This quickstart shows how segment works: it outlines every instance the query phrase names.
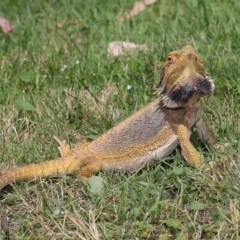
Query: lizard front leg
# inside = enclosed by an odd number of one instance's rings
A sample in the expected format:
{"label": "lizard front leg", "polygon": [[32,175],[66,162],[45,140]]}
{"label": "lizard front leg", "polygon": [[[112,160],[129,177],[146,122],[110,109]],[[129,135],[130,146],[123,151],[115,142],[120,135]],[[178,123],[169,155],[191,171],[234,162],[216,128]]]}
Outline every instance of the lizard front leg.
{"label": "lizard front leg", "polygon": [[205,122],[203,118],[202,118],[195,124],[197,131],[198,135],[201,140],[201,141],[206,142],[212,147],[216,144],[216,141],[214,136]]}
{"label": "lizard front leg", "polygon": [[199,153],[197,151],[191,143],[190,140],[190,134],[189,130],[185,125],[181,124],[180,123],[177,127],[177,133],[179,140],[182,152],[183,155],[188,164],[193,165],[197,167],[201,165],[201,161]]}

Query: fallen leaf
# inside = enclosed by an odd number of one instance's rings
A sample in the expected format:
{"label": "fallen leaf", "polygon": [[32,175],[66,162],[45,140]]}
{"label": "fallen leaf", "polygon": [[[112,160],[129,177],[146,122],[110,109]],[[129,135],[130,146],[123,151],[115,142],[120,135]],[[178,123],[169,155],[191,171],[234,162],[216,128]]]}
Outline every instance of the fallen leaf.
{"label": "fallen leaf", "polygon": [[136,49],[139,50],[147,50],[147,45],[145,44],[136,44],[132,42],[117,41],[113,41],[108,44],[108,54],[113,56],[117,56],[122,55],[126,52],[130,50]]}
{"label": "fallen leaf", "polygon": [[145,10],[146,6],[146,5],[150,5],[156,2],[156,0],[142,0],[144,1],[139,1],[134,3],[130,9],[131,10],[127,10],[123,15],[119,15],[118,17],[119,21],[123,22],[126,18],[127,19],[131,18],[137,15],[141,12]]}
{"label": "fallen leaf", "polygon": [[1,17],[0,18],[0,26],[1,26],[4,33],[8,33],[12,31],[14,28],[13,24],[9,21]]}
{"label": "fallen leaf", "polygon": [[195,203],[191,203],[189,207],[188,208],[188,209],[193,210],[204,210],[208,208],[208,205],[200,202],[193,202]]}
{"label": "fallen leaf", "polygon": [[90,184],[91,189],[93,193],[100,193],[102,190],[104,186],[104,180],[103,178],[99,176],[93,176],[95,175],[91,176],[88,180],[89,185]]}
{"label": "fallen leaf", "polygon": [[168,219],[170,220],[165,220],[165,224],[166,223],[168,227],[174,228],[178,228],[180,226],[180,222],[178,220],[174,219]]}
{"label": "fallen leaf", "polygon": [[24,110],[29,111],[33,111],[34,109],[33,105],[32,104],[28,102],[23,100],[17,99],[16,101],[15,99],[15,103],[14,101],[16,107],[18,110],[19,111]]}

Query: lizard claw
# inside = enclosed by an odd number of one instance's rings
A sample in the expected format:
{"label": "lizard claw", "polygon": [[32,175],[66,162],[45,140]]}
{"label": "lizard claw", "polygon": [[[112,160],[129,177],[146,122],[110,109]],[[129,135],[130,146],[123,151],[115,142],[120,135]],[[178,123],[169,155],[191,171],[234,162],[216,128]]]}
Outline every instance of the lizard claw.
{"label": "lizard claw", "polygon": [[199,167],[200,170],[203,171],[209,171],[214,168],[214,162],[213,161],[209,161],[211,162],[201,164]]}

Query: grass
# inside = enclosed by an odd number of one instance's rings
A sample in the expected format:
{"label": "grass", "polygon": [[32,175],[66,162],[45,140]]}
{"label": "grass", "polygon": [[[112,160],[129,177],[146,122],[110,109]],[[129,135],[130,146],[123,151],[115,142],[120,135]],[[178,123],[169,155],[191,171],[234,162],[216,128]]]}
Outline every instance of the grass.
{"label": "grass", "polygon": [[[0,2],[0,15],[12,21],[16,27],[10,35],[0,34],[0,96],[1,170],[20,165],[45,161],[59,156],[56,143],[52,138],[53,134],[66,139],[71,146],[85,138],[95,138],[156,97],[155,84],[158,80],[161,65],[169,51],[179,49],[188,43],[195,47],[215,81],[216,89],[213,97],[205,100],[205,117],[220,144],[228,142],[229,146],[219,150],[211,150],[200,144],[195,133],[191,140],[207,161],[215,161],[215,168],[211,171],[205,172],[188,167],[178,149],[166,159],[155,166],[131,173],[98,173],[105,181],[105,185],[101,193],[94,193],[89,185],[80,181],[77,175],[54,179],[45,179],[19,183],[1,192],[1,202],[9,217],[10,239],[185,239],[238,239],[240,230],[240,184],[239,141],[240,127],[239,123],[240,97],[239,79],[240,29],[240,2],[232,0],[228,1],[204,1],[200,0],[168,1],[158,1],[134,18],[119,24],[115,17],[131,6],[134,0],[105,1],[101,0],[75,1],[16,1],[9,0]],[[107,44],[115,40],[121,40],[148,44],[148,51],[116,58],[108,58],[107,53]],[[69,22],[79,20],[81,24],[56,27],[56,22]],[[132,88],[127,90],[129,84]]]}

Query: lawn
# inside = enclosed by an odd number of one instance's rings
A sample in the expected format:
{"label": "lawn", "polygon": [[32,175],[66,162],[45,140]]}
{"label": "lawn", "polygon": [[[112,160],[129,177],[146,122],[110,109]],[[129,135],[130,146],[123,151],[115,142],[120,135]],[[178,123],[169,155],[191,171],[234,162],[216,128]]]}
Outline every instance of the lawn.
{"label": "lawn", "polygon": [[[214,162],[214,168],[209,171],[203,171],[187,166],[179,147],[171,155],[154,166],[128,173],[117,172],[99,173],[95,175],[104,181],[104,188],[99,192],[95,192],[89,183],[81,181],[78,174],[53,179],[49,178],[17,183],[4,189],[1,193],[2,210],[7,211],[10,239],[116,239],[136,240],[141,239],[161,240],[176,239],[212,239],[216,240],[240,238],[240,146],[239,142],[240,128],[240,69],[239,65],[240,47],[240,1],[229,0],[209,1],[197,0],[169,1],[159,0],[134,17],[119,22],[119,17],[134,4],[134,0],[126,0],[44,1],[6,0],[0,2],[0,16],[9,20],[16,26],[10,34],[0,33],[0,170],[32,163],[41,162],[59,157],[57,144],[53,139],[54,135],[66,140],[71,146],[87,138],[94,139],[141,107],[158,97],[155,86],[159,78],[160,70],[168,52],[179,49],[188,44],[192,45],[201,57],[215,82],[216,88],[213,96],[204,99],[204,115],[211,129],[222,147],[218,149],[210,149],[201,144],[194,130],[191,140],[203,157],[205,162]],[[147,45],[147,51],[131,52],[119,57],[108,56],[107,48],[109,43],[117,40]],[[4,239],[4,232],[0,229],[0,235]]]}

